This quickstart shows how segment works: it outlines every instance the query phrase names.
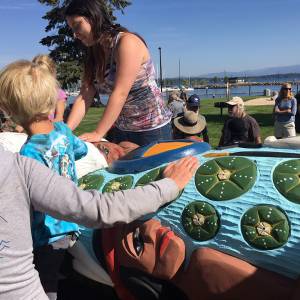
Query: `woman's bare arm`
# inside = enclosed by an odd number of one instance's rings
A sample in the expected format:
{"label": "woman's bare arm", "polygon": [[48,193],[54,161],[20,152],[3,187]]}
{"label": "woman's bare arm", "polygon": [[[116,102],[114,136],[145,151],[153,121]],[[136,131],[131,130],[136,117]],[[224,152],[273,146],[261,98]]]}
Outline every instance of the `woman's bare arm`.
{"label": "woman's bare arm", "polygon": [[63,119],[65,108],[65,101],[59,100],[58,100],[56,105],[55,116],[54,120],[52,121],[56,122],[63,121]]}
{"label": "woman's bare arm", "polygon": [[104,114],[99,122],[95,131],[90,133],[86,133],[79,137],[86,141],[95,142],[100,141],[101,139],[113,125],[117,119],[124,105],[130,90],[136,78],[142,64],[147,56],[149,56],[147,48],[141,40],[135,34],[124,34],[121,38],[115,54],[115,58],[117,67],[115,83],[112,93],[109,98],[108,103],[104,111]]}
{"label": "woman's bare arm", "polygon": [[73,130],[78,126],[88,110],[94,98],[96,91],[94,87],[95,86],[84,84],[81,88],[80,94],[79,95],[76,99],[74,103],[70,114],[67,121],[68,126]]}

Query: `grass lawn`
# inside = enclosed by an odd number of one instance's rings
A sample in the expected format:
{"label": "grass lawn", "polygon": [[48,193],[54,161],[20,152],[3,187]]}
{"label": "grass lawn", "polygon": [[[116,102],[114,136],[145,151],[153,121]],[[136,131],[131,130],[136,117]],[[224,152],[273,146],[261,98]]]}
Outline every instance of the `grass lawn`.
{"label": "grass lawn", "polygon": [[[220,109],[214,107],[214,103],[225,100],[226,99],[207,99],[201,100],[201,113],[205,116],[207,121],[210,140],[212,147],[217,147],[221,134],[221,132],[224,122],[227,117],[227,109],[223,109],[223,116],[220,116]],[[256,119],[260,126],[261,130],[262,142],[266,136],[273,135],[273,125],[272,112],[273,106],[250,106],[246,107],[247,113]],[[104,108],[90,108],[86,116],[79,126],[75,131],[76,136],[77,135],[94,130],[98,121],[103,113]],[[244,100],[252,99],[257,97],[245,97]]]}

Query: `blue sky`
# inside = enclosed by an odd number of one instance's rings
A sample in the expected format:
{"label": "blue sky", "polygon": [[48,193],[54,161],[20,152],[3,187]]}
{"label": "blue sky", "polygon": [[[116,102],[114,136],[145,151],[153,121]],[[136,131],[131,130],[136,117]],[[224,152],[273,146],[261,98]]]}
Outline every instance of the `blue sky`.
{"label": "blue sky", "polygon": [[[133,0],[132,5],[126,8],[124,16],[118,13],[118,22],[143,36],[147,42],[155,64],[159,63],[158,47],[162,47],[162,57],[164,76],[178,76],[178,61],[181,60],[181,74],[187,76],[193,76],[213,72],[249,70],[275,66],[284,66],[300,64],[300,19],[299,15],[300,7],[300,0],[156,0]],[[39,44],[39,40],[45,35],[44,30],[46,23],[41,18],[48,8],[40,4],[35,0],[0,0],[0,21],[2,40],[0,50],[0,66],[19,58],[29,58],[38,53],[44,53],[48,50]]]}

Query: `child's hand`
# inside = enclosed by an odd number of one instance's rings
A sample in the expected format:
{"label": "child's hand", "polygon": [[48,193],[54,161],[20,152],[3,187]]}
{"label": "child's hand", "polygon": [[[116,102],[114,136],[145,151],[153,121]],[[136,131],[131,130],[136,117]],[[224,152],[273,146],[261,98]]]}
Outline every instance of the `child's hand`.
{"label": "child's hand", "polygon": [[103,137],[103,136],[100,135],[95,131],[89,133],[85,133],[79,136],[80,139],[87,142],[100,142]]}
{"label": "child's hand", "polygon": [[174,180],[180,190],[183,189],[190,180],[196,171],[199,166],[199,162],[197,158],[189,156],[169,164],[165,169],[163,173],[163,176],[171,179]]}

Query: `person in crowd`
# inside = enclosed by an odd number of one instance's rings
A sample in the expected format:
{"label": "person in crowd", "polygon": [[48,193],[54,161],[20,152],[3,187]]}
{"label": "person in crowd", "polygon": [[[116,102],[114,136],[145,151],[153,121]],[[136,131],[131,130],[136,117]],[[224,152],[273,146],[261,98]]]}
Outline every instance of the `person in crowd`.
{"label": "person in crowd", "polygon": [[186,103],[186,110],[193,111],[199,114],[200,104],[200,97],[196,94],[191,95],[187,100]]}
{"label": "person in crowd", "polygon": [[295,96],[295,98],[297,102],[297,112],[295,116],[295,127],[296,133],[300,133],[300,92],[298,92]]}
{"label": "person in crowd", "polygon": [[280,138],[291,137],[296,136],[295,123],[295,118],[297,111],[297,102],[292,93],[292,87],[290,83],[286,83],[282,85],[279,94],[280,95],[276,98],[273,112],[275,117],[274,130],[276,139]]}
{"label": "person in crowd", "polygon": [[185,102],[186,102],[188,98],[187,97],[187,93],[183,90],[185,89],[181,89],[180,92],[180,98]]}
{"label": "person in crowd", "polygon": [[172,114],[172,119],[176,118],[178,115],[183,113],[184,111],[185,101],[180,97],[179,96],[179,92],[177,91],[172,91],[169,96],[168,103],[168,108],[171,110]]}
{"label": "person in crowd", "polygon": [[74,33],[74,37],[80,40],[87,49],[82,88],[74,104],[67,123],[71,129],[75,129],[81,121],[90,106],[96,92],[109,94],[109,100],[102,117],[93,132],[83,134],[79,137],[86,141],[95,142],[100,141],[114,124],[114,142],[129,141],[141,146],[160,139],[172,139],[171,123],[171,111],[166,107],[161,93],[155,81],[155,71],[146,42],[138,35],[130,32],[125,28],[112,22],[110,17],[104,8],[100,0],[72,0],[65,11],[67,23]]}
{"label": "person in crowd", "polygon": [[[65,92],[60,87],[58,90],[57,102],[55,108],[54,114],[50,115],[53,120],[53,122],[57,122],[65,120],[64,119],[64,112],[65,112],[67,96]],[[41,66],[45,68],[55,77],[56,77],[56,66],[53,60],[47,55],[38,55],[33,58],[32,62]]]}
{"label": "person in crowd", "polygon": [[223,145],[226,146],[242,143],[247,143],[248,141],[248,134],[247,136],[248,131],[246,125],[246,123],[243,118],[238,118],[234,117],[229,120],[228,125],[228,138],[226,144]]}
{"label": "person in crowd", "polygon": [[[1,261],[0,268],[0,293],[2,299],[19,299],[30,300],[35,299],[44,300],[48,299],[41,285],[38,274],[34,267],[32,251],[31,220],[34,211],[38,211],[69,222],[74,222],[89,227],[101,228],[108,227],[121,222],[129,223],[145,214],[156,211],[158,207],[175,199],[180,191],[189,181],[194,174],[198,166],[197,158],[187,157],[175,163],[171,163],[164,171],[164,179],[143,187],[139,187],[131,190],[102,194],[96,191],[83,191],[77,188],[73,182],[55,173],[38,162],[34,160],[6,151],[0,145],[0,245],[0,257]],[[0,99],[2,100],[4,96],[1,92]],[[2,92],[2,81],[1,81],[0,86]]]}
{"label": "person in crowd", "polygon": [[222,130],[222,134],[219,143],[220,147],[228,145],[232,142],[232,128],[236,121],[230,126],[229,125],[233,118],[237,118],[242,119],[244,126],[245,124],[246,131],[243,140],[248,143],[259,144],[261,143],[260,129],[258,124],[256,120],[245,112],[244,103],[243,99],[239,97],[233,97],[230,101],[226,102],[228,107],[228,112],[229,118],[225,122]]}
{"label": "person in crowd", "polygon": [[[205,125],[202,130],[197,132],[198,133],[191,135],[195,137],[193,138],[201,141],[201,139],[206,142],[209,143],[208,129],[207,128],[206,121],[204,116],[200,114],[200,98],[197,94],[193,94],[187,99],[185,108],[183,113],[177,115],[182,118],[179,119],[177,118],[176,124],[178,124],[178,121],[185,126],[188,124],[190,124],[187,126],[191,126],[191,123],[199,124],[196,126],[199,126],[197,130],[201,127],[203,127],[202,125]],[[175,118],[173,121],[173,136],[177,139],[181,136],[186,136],[187,133],[179,132],[183,130],[183,126],[179,131],[178,126],[179,125],[175,126]],[[188,112],[194,112],[194,114],[190,113]]]}
{"label": "person in crowd", "polygon": [[187,138],[189,139],[193,139],[197,141],[203,141],[209,143],[209,139],[208,134],[206,120],[204,116],[200,115],[196,112],[189,110],[185,110],[184,115],[176,118],[174,120],[174,124],[173,135],[174,139],[183,139]]}

